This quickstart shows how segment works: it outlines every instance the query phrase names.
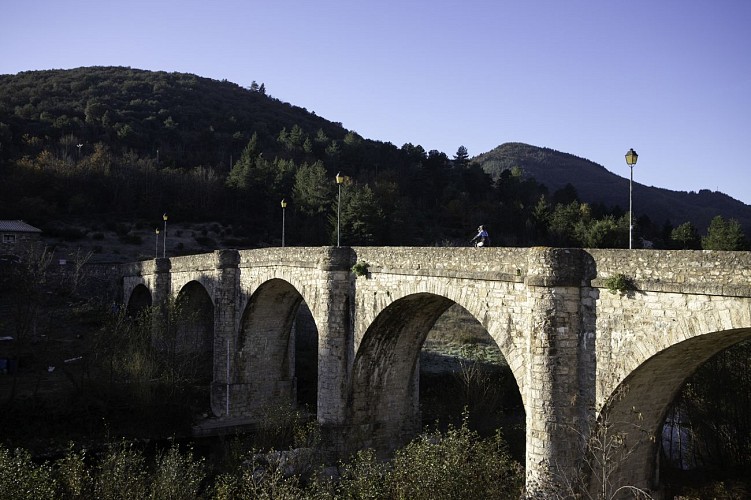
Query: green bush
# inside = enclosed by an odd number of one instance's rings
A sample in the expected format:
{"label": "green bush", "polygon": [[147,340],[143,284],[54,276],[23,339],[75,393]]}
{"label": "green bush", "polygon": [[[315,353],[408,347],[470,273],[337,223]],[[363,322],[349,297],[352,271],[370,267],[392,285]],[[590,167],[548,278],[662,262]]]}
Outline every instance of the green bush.
{"label": "green bush", "polygon": [[71,442],[66,456],[56,462],[56,471],[60,497],[75,500],[83,500],[93,497],[93,478],[91,472],[87,466],[85,452],[76,452]]}
{"label": "green bush", "polygon": [[28,499],[40,500],[57,498],[56,494],[57,486],[50,466],[46,464],[37,465],[32,460],[30,453],[24,450],[18,449],[13,453],[0,445],[0,498],[17,500]]}
{"label": "green bush", "polygon": [[636,290],[635,284],[632,278],[620,273],[611,276],[606,279],[604,283],[605,285],[611,293],[627,293]]}
{"label": "green bush", "polygon": [[338,485],[338,496],[342,498],[359,498],[366,499],[389,498],[389,486],[390,472],[386,464],[378,459],[372,449],[358,451],[349,463],[341,464],[341,478]]}
{"label": "green bush", "polygon": [[355,264],[354,264],[352,268],[352,272],[357,276],[366,276],[368,272],[369,265],[368,263],[363,261],[360,261]]}
{"label": "green bush", "polygon": [[180,500],[185,500],[199,498],[199,490],[206,476],[204,459],[194,459],[191,449],[185,454],[181,454],[177,447],[172,446],[167,452],[157,455],[156,466],[152,479],[150,498],[154,500],[165,500],[169,499]]}
{"label": "green bush", "polygon": [[507,447],[499,432],[492,437],[482,440],[477,433],[469,430],[466,417],[460,428],[450,428],[445,433],[437,432],[424,434],[397,452],[392,464],[391,483],[391,497],[429,500],[471,498],[519,498],[525,478],[521,466],[510,458]]}
{"label": "green bush", "polygon": [[95,484],[95,498],[102,500],[124,500],[134,498],[146,498],[148,494],[148,477],[145,464],[145,459],[142,453],[134,448],[131,443],[124,442],[110,448],[99,466]]}

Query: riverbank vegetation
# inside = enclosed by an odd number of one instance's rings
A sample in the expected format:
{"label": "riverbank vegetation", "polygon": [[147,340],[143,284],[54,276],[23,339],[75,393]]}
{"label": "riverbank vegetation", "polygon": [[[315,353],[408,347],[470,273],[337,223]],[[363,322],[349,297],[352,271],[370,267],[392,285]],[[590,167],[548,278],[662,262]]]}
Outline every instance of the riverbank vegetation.
{"label": "riverbank vegetation", "polygon": [[350,459],[326,468],[314,453],[293,455],[278,453],[259,454],[253,450],[231,457],[223,464],[212,464],[189,448],[181,449],[176,445],[148,454],[132,443],[117,441],[97,455],[71,445],[61,458],[40,463],[23,450],[11,451],[0,445],[0,497],[19,499],[119,499],[123,498],[188,499],[351,499],[355,498],[398,499],[517,498],[523,489],[523,473],[521,466],[510,458],[500,434],[483,439],[463,425],[446,431],[427,432],[396,452],[393,459],[387,462],[378,459],[371,450],[362,450]]}

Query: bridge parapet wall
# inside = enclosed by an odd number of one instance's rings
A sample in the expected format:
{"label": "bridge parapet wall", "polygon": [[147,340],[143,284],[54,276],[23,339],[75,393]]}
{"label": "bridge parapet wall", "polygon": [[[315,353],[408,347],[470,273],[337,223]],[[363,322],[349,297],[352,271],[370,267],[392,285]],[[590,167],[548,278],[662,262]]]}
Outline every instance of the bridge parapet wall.
{"label": "bridge parapet wall", "polygon": [[602,289],[606,278],[619,274],[623,274],[633,279],[638,289],[645,291],[732,296],[737,297],[751,297],[751,252],[706,251],[628,250],[616,250],[586,249],[592,257],[590,264],[596,267],[589,272],[597,277],[591,284]]}
{"label": "bridge parapet wall", "polygon": [[267,266],[325,270],[335,270],[348,269],[351,265],[352,258],[350,249],[346,247],[287,247],[281,248],[274,248],[243,250],[239,252],[240,256],[239,266],[242,268]]}
{"label": "bridge parapet wall", "polygon": [[172,273],[187,272],[213,271],[217,266],[218,252],[213,252],[211,253],[174,257],[170,258],[172,266]]}
{"label": "bridge parapet wall", "polygon": [[353,247],[355,261],[367,262],[370,272],[380,272],[413,276],[427,276],[440,277],[494,280],[520,282],[527,273],[527,255],[530,249],[508,248],[490,248],[484,249],[445,247]]}

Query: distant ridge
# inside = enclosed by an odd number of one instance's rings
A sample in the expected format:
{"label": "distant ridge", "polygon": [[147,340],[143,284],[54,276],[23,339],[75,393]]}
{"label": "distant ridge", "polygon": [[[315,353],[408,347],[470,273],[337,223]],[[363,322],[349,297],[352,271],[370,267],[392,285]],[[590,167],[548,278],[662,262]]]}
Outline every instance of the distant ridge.
{"label": "distant ridge", "polygon": [[[495,180],[506,169],[519,167],[525,175],[547,186],[551,193],[570,184],[574,186],[581,200],[588,203],[601,203],[608,207],[620,206],[624,211],[628,210],[628,189],[629,179],[612,173],[600,165],[589,160],[548,148],[534,146],[521,143],[505,143],[490,151],[474,157],[471,162],[479,166]],[[668,220],[675,226],[691,220],[702,234],[713,217],[719,214],[727,219],[734,218],[742,225],[746,234],[751,233],[751,207],[723,193],[703,189],[697,193],[671,190],[647,186],[634,181],[633,188],[634,212],[636,216],[647,215],[655,224],[662,224]]]}

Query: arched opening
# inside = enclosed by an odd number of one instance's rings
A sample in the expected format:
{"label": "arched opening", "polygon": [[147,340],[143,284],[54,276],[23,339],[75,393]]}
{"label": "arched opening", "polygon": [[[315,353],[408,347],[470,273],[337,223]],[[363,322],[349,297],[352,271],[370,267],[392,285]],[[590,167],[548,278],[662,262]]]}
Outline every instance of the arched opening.
{"label": "arched opening", "polygon": [[150,307],[152,304],[152,297],[148,288],[143,284],[138,284],[133,290],[127,303],[126,312],[129,317],[134,318]]}
{"label": "arched opening", "polygon": [[626,378],[613,393],[600,412],[598,423],[585,460],[604,464],[589,480],[590,487],[600,490],[603,484],[614,490],[620,487],[636,487],[656,491],[665,487],[661,474],[661,460],[663,456],[665,428],[672,425],[670,411],[681,389],[697,369],[718,353],[733,345],[751,338],[751,329],[716,332],[697,336],[671,346],[659,352],[643,363]]}
{"label": "arched opening", "polygon": [[[504,417],[501,410],[503,397],[497,392],[497,404],[488,409],[479,393],[482,389],[492,390],[494,373],[480,358],[435,354],[436,339],[452,339],[449,343],[465,345],[476,338],[482,338],[483,346],[492,347],[495,343],[476,319],[450,299],[430,293],[418,293],[397,300],[379,314],[365,333],[354,361],[351,400],[352,422],[363,435],[354,437],[360,446],[367,446],[383,452],[393,450],[417,435],[425,424],[434,424],[433,418],[438,415],[447,419],[438,424],[456,424],[460,422],[465,401],[474,407],[476,428],[481,422],[487,432],[491,425],[499,424]],[[508,383],[514,387],[515,394],[510,398],[512,406],[522,399],[512,375]],[[435,364],[447,365],[442,376],[435,377]],[[461,324],[472,324],[472,332],[454,330]],[[429,373],[426,377],[436,383],[431,386],[422,383],[421,376]],[[426,349],[422,350],[430,334],[431,340]],[[489,377],[487,386],[479,379]]]}
{"label": "arched opening", "polygon": [[315,412],[317,399],[318,333],[312,314],[298,291],[289,283],[280,279],[272,279],[259,287],[251,297],[242,317],[238,343],[238,362],[240,383],[247,384],[252,411],[257,417],[279,408],[292,407]]}
{"label": "arched opening", "polygon": [[304,300],[300,304],[293,324],[292,333],[294,340],[294,350],[297,406],[305,409],[311,413],[316,413],[317,397],[318,363],[318,332],[311,312]]}
{"label": "arched opening", "polygon": [[660,461],[660,477],[668,495],[696,495],[709,498],[713,493],[725,488],[730,496],[737,492],[737,497],[751,495],[751,374],[748,369],[751,364],[751,340],[745,340],[718,353],[697,369],[685,382],[671,404],[662,427]]}
{"label": "arched opening", "polygon": [[205,411],[210,408],[210,385],[213,380],[213,357],[214,311],[212,300],[204,287],[196,281],[191,281],[182,288],[173,304],[168,307],[168,316],[165,326],[155,340],[159,349],[167,355],[167,361],[173,365],[176,375],[187,381],[193,386],[197,407]]}
{"label": "arched opening", "polygon": [[429,332],[420,352],[420,402],[422,427],[438,424],[441,428],[460,425],[466,410],[469,427],[483,436],[491,435],[500,428],[514,458],[524,464],[525,444],[525,412],[517,383],[506,360],[497,344],[479,321],[460,305],[455,303],[442,314]]}

